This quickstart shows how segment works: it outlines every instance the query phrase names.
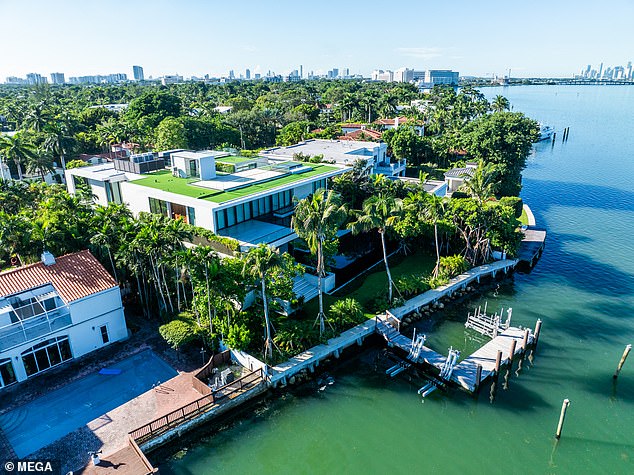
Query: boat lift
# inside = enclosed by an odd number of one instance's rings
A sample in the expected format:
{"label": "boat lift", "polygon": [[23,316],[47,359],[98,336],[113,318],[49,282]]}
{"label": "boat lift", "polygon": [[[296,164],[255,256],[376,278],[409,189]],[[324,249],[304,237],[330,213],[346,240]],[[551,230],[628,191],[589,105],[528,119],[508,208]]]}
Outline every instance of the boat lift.
{"label": "boat lift", "polygon": [[410,361],[401,361],[386,370],[386,374],[394,377],[409,368],[412,363],[417,363],[426,340],[426,335],[422,334],[416,336],[416,331],[414,328],[414,333],[412,337],[412,342],[409,353],[406,358]]}
{"label": "boat lift", "polygon": [[440,385],[444,386],[446,381],[448,382],[451,378],[454,368],[460,355],[460,351],[454,349],[450,346],[448,355],[442,367],[439,375],[440,381],[432,380],[418,390],[418,393],[424,398],[436,390]]}

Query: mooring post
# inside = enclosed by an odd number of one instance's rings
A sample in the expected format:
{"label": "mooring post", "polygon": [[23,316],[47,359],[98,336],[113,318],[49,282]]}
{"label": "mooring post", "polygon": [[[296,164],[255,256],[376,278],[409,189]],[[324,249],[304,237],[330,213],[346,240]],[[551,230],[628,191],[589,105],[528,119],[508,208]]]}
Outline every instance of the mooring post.
{"label": "mooring post", "polygon": [[627,344],[625,348],[616,370],[613,376],[614,379],[617,379],[620,372],[631,350],[632,346],[631,344]]}
{"label": "mooring post", "polygon": [[520,357],[518,361],[518,367],[516,371],[516,376],[520,376],[519,375],[522,370],[523,364],[523,362],[526,357],[527,347],[528,345],[529,329],[525,329],[524,335],[522,343],[521,352]]}
{"label": "mooring post", "polygon": [[514,356],[517,342],[518,341],[514,339],[511,341],[511,345],[509,355],[506,372],[505,374],[504,389],[507,390],[511,371],[512,371]]}
{"label": "mooring post", "polygon": [[542,320],[538,319],[535,326],[533,342],[533,350],[535,350],[536,349],[540,334],[542,324]]}
{"label": "mooring post", "polygon": [[497,389],[500,369],[502,357],[502,351],[498,349],[496,360],[492,384],[491,383],[490,398],[490,402],[493,403],[495,399],[497,393]]}
{"label": "mooring post", "polygon": [[555,435],[556,439],[560,439],[567,410],[570,404],[570,403],[569,399],[564,399],[557,428],[556,434]]}
{"label": "mooring post", "polygon": [[476,367],[476,373],[474,391],[474,395],[477,397],[478,394],[480,389],[480,385],[482,372],[482,367],[479,363]]}

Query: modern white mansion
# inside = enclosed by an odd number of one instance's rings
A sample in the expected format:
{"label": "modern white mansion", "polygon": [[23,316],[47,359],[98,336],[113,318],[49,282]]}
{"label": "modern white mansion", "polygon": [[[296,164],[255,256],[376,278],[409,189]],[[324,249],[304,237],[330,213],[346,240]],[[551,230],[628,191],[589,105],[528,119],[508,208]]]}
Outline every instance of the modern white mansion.
{"label": "modern white mansion", "polygon": [[[181,218],[186,222],[238,240],[244,249],[263,242],[285,250],[287,243],[297,238],[290,226],[296,200],[304,198],[320,188],[326,188],[328,179],[350,170],[357,159],[364,162],[368,171],[372,173],[384,171],[392,172],[384,143],[315,140],[289,147],[266,150],[260,156],[250,158],[234,156],[227,152],[211,151],[196,152],[179,150],[140,154],[98,165],[67,170],[66,176],[69,192],[75,194],[80,188],[92,194],[98,204],[125,203],[133,213],[148,212],[162,214],[172,218]],[[294,154],[300,152],[305,156],[324,155],[320,164],[294,160]]]}
{"label": "modern white mansion", "polygon": [[111,276],[90,252],[86,250],[56,258],[46,251],[42,256],[42,262],[10,270],[0,273],[0,389],[16,382],[23,381],[51,368],[127,337],[127,331],[119,288]]}

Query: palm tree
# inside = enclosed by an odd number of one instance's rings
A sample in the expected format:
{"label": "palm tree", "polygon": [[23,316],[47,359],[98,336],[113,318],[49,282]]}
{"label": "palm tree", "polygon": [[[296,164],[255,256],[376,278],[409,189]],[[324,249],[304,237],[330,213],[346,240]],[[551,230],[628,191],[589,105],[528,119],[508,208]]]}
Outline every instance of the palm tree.
{"label": "palm tree", "polygon": [[41,177],[44,182],[46,173],[53,173],[55,169],[54,164],[53,158],[49,153],[44,150],[38,149],[34,155],[30,157],[26,163],[26,168],[28,172],[33,174],[38,173]]}
{"label": "palm tree", "polygon": [[244,263],[242,272],[243,276],[248,276],[260,280],[265,320],[265,360],[272,359],[273,342],[271,335],[271,326],[266,289],[266,277],[269,271],[284,265],[278,250],[266,244],[261,244],[250,249],[244,258]]}
{"label": "palm tree", "polygon": [[324,243],[335,239],[339,226],[345,221],[347,214],[346,208],[341,203],[341,198],[339,194],[330,190],[318,189],[312,196],[299,201],[295,210],[295,214],[292,219],[292,227],[300,238],[306,241],[311,251],[317,258],[317,263],[319,311],[316,321],[319,320],[320,337],[322,337],[325,330],[325,315],[323,307],[323,285],[322,280],[325,275]]}
{"label": "palm tree", "polygon": [[361,212],[357,212],[358,216],[357,220],[348,225],[354,234],[365,232],[376,229],[381,237],[384,263],[385,264],[388,281],[388,299],[391,303],[393,292],[393,282],[388,263],[385,239],[385,233],[387,229],[391,228],[396,224],[400,217],[402,209],[402,201],[386,193],[380,192],[376,195],[372,196],[364,201]]}
{"label": "palm tree", "polygon": [[19,180],[23,179],[22,167],[27,165],[30,160],[36,156],[36,147],[29,141],[23,139],[21,133],[17,133],[12,136],[8,136],[0,137],[0,154],[8,161],[13,161],[16,166]]}
{"label": "palm tree", "polygon": [[495,112],[502,112],[510,109],[510,104],[509,100],[505,97],[501,95],[497,95],[491,103],[491,109]]}
{"label": "palm tree", "polygon": [[464,175],[464,182],[460,187],[480,204],[494,196],[494,191],[496,172],[495,165],[490,163],[486,164],[481,159],[478,166],[473,172],[472,176]]}
{"label": "palm tree", "polygon": [[46,109],[46,103],[43,101],[31,104],[27,112],[24,122],[27,127],[37,132],[41,132],[52,119],[50,112]]}
{"label": "palm tree", "polygon": [[446,203],[445,199],[431,193],[427,201],[427,206],[424,216],[433,223],[434,227],[435,247],[437,260],[436,261],[436,265],[433,272],[433,277],[437,277],[440,269],[440,250],[438,240],[438,222],[443,219],[446,209]]}

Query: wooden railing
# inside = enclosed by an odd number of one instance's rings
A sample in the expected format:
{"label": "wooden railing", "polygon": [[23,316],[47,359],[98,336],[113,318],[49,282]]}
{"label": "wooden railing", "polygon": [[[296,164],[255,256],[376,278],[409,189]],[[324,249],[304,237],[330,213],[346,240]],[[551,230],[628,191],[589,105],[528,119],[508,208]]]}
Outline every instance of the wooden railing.
{"label": "wooden railing", "polygon": [[143,443],[148,441],[189,420],[193,419],[219,405],[225,400],[231,399],[237,395],[258,385],[262,380],[262,370],[259,369],[215,390],[210,394],[202,397],[188,404],[142,426],[129,433],[130,438],[137,442]]}
{"label": "wooden railing", "polygon": [[142,462],[145,466],[147,470],[144,475],[155,474],[153,473],[158,473],[158,469],[153,467],[147,458],[141,450],[135,440],[129,435],[128,440],[129,444],[134,451],[138,455]]}
{"label": "wooden railing", "polygon": [[216,354],[211,357],[207,364],[204,365],[195,375],[196,378],[204,382],[212,373],[214,368],[220,366],[224,364],[228,364],[231,360],[231,353],[228,349],[224,351]]}

